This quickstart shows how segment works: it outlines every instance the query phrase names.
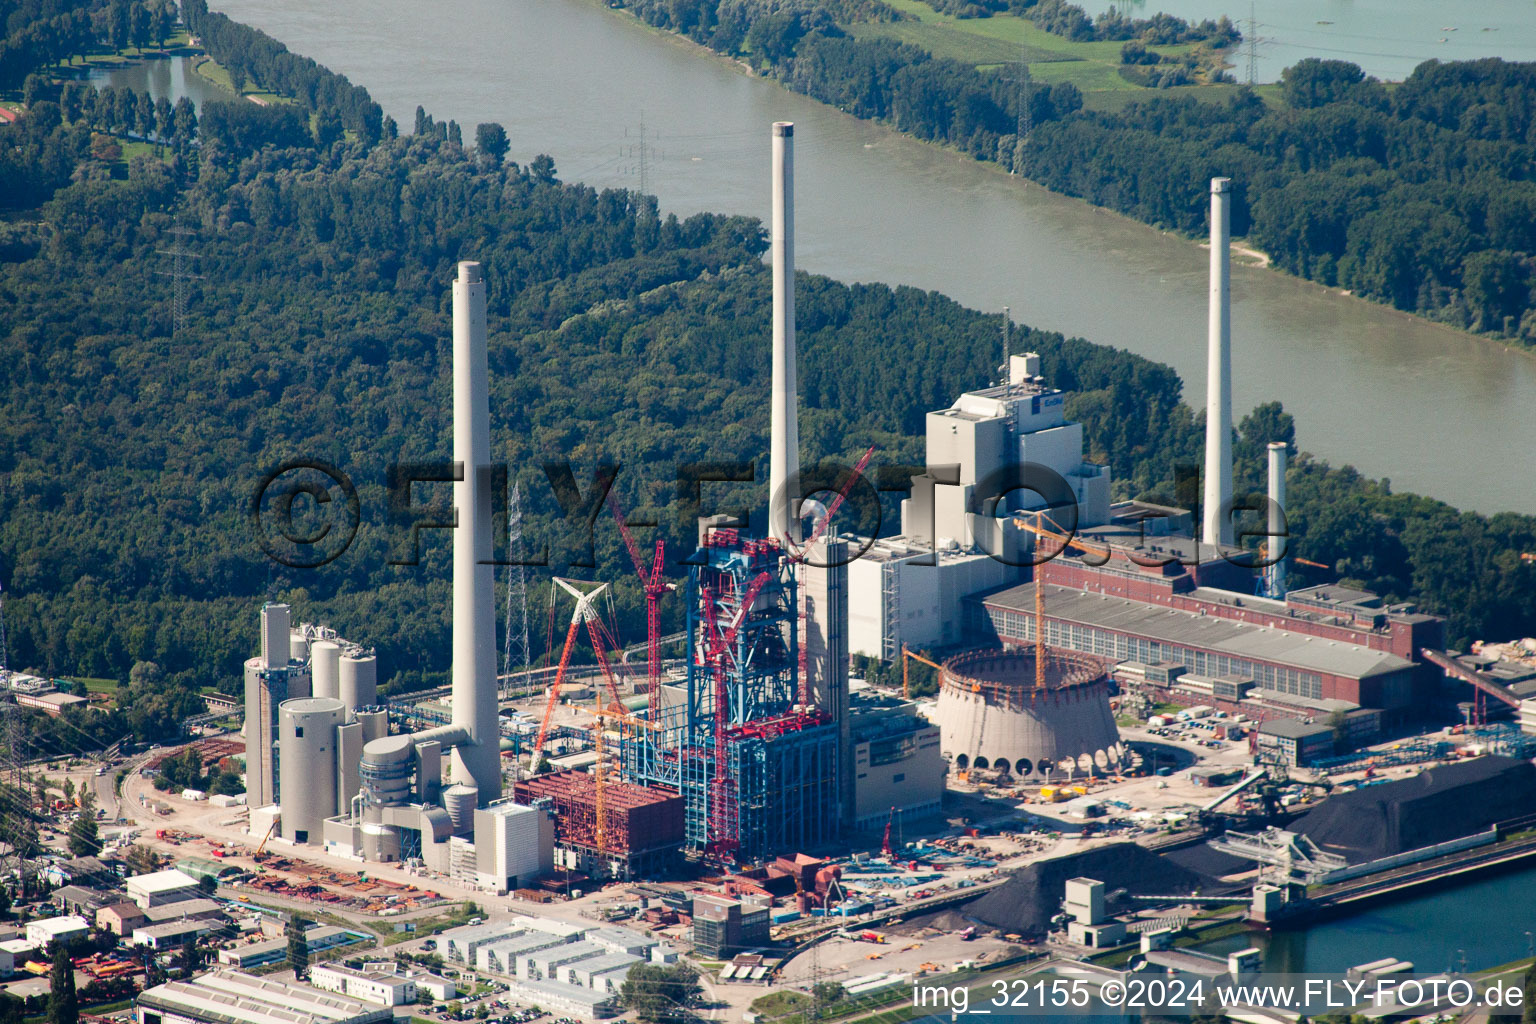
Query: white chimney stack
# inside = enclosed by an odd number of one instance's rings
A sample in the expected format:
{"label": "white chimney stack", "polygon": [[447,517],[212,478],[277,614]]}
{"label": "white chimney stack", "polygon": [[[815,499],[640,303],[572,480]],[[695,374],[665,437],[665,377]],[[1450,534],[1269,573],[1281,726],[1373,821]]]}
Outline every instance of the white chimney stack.
{"label": "white chimney stack", "polygon": [[1230,216],[1230,178],[1212,178],[1211,183],[1211,210],[1206,439],[1202,542],[1209,545],[1231,545],[1233,541],[1231,506],[1232,497],[1230,284],[1229,280]]}
{"label": "white chimney stack", "polygon": [[1284,511],[1286,499],[1286,472],[1288,453],[1287,445],[1281,441],[1268,444],[1268,496],[1271,503],[1268,520],[1267,557],[1275,562],[1266,570],[1270,575],[1269,596],[1283,598],[1285,591],[1285,556],[1288,544],[1288,538],[1277,536],[1286,530]]}
{"label": "white chimney stack", "polygon": [[798,493],[788,490],[799,474],[797,409],[798,393],[796,363],[793,180],[793,122],[775,122],[772,127],[772,207],[770,228],[773,287],[772,332],[772,379],[769,500],[769,535],[782,541],[799,541],[799,518],[793,512]]}
{"label": "white chimney stack", "polygon": [[497,694],[492,552],[487,334],[485,285],[479,262],[460,262],[453,290],[454,459],[463,470],[463,479],[453,484],[457,519],[453,546],[452,663],[452,722],[468,731],[472,743],[454,748],[451,771],[453,783],[477,786],[480,804],[499,798],[501,790]]}

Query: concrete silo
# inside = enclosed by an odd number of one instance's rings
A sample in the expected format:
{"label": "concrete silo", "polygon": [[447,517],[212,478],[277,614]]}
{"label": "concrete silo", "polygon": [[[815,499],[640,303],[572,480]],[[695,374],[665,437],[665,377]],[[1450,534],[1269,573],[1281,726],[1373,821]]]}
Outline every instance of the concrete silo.
{"label": "concrete silo", "polygon": [[324,819],[337,814],[337,730],[345,721],[345,708],[340,700],[326,696],[285,700],[279,708],[281,835],[292,843],[322,843]]}

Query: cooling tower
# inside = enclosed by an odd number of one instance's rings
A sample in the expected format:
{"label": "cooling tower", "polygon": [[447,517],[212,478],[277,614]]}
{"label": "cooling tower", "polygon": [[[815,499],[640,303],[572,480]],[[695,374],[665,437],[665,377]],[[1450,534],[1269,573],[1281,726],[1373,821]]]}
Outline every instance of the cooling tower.
{"label": "cooling tower", "polygon": [[454,459],[463,469],[462,479],[454,484],[457,526],[454,532],[452,622],[452,694],[453,724],[466,730],[471,742],[455,746],[450,770],[453,783],[476,787],[481,805],[499,798],[501,791],[497,698],[491,496],[486,319],[486,289],[479,262],[460,262],[453,290]]}
{"label": "cooling tower", "polygon": [[1072,766],[1076,773],[1107,770],[1121,762],[1124,753],[1109,701],[1109,682],[1100,660],[1072,651],[1048,650],[1044,690],[1037,691],[1033,650],[968,652],[946,661],[941,676],[936,716],[941,732],[941,747],[956,768],[1006,771],[1021,776],[1040,776],[1047,768],[1057,776]]}

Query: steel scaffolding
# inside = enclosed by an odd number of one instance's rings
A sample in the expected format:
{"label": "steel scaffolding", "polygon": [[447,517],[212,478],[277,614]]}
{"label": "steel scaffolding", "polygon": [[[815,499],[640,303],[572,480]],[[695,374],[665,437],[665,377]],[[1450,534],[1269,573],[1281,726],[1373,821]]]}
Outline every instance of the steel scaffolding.
{"label": "steel scaffolding", "polygon": [[750,539],[731,529],[715,529],[693,559],[686,596],[689,649],[684,702],[669,706],[663,701],[650,715],[660,728],[625,738],[620,761],[628,781],[671,788],[685,797],[685,844],[689,852],[718,862],[755,861],[779,852],[831,840],[837,829],[837,728],[826,711],[798,706],[799,623],[796,575],[777,542]]}

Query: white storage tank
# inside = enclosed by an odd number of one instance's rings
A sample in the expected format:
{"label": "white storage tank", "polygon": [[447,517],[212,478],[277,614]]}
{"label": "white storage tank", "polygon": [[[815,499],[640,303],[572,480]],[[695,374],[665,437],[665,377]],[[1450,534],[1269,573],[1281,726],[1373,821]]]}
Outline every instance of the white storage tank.
{"label": "white storage tank", "polygon": [[317,697],[339,698],[339,663],[342,649],[337,643],[327,640],[319,640],[312,645],[310,651],[312,666],[312,695]]}
{"label": "white storage tank", "polygon": [[399,833],[391,827],[377,823],[364,823],[360,828],[362,838],[363,856],[365,860],[379,862],[399,861],[401,854],[401,843]]}
{"label": "white storage tank", "polygon": [[410,781],[414,770],[415,747],[411,737],[404,735],[383,737],[369,742],[365,745],[358,772],[364,792],[370,806],[402,805],[408,802],[411,795]]}
{"label": "white storage tank", "polygon": [[361,725],[364,743],[388,736],[388,712],[380,709],[379,711],[357,712],[353,715],[356,722]]}
{"label": "white storage tank", "polygon": [[279,798],[281,809],[281,835],[288,841],[319,845],[323,840],[323,820],[336,814],[337,770],[337,729],[344,721],[344,708],[338,699],[324,697],[307,697],[286,700],[279,707]]}
{"label": "white storage tank", "polygon": [[372,652],[358,651],[342,655],[339,660],[339,697],[349,711],[377,704],[376,658]]}
{"label": "white storage tank", "polygon": [[478,787],[462,784],[455,784],[442,791],[442,802],[452,822],[455,833],[463,833],[473,827],[474,813],[478,803]]}

